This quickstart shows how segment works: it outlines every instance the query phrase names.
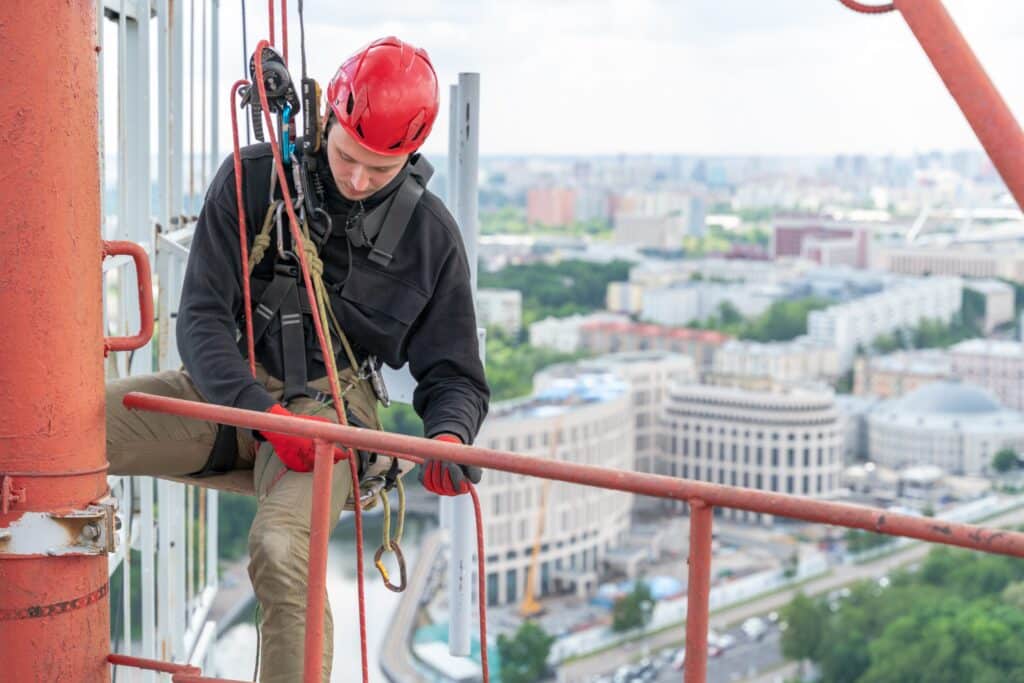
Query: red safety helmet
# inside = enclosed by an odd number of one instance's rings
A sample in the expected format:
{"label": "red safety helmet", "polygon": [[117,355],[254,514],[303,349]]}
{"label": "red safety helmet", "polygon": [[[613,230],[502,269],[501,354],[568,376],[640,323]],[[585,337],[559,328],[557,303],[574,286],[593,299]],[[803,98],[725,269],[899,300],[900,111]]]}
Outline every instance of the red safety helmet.
{"label": "red safety helmet", "polygon": [[392,36],[376,40],[346,60],[329,83],[327,90],[327,100],[340,124],[363,146],[378,154],[397,155],[409,153],[420,147],[430,132],[439,109],[439,88],[435,71],[426,52]]}

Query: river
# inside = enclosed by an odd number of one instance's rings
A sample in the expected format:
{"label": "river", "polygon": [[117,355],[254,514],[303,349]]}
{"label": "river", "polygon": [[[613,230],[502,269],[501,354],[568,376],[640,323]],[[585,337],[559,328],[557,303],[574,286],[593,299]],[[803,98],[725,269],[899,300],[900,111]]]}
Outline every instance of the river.
{"label": "river", "polygon": [[[346,513],[331,539],[327,572],[327,590],[334,617],[334,666],[331,682],[359,680],[360,658],[360,645],[358,625],[358,600],[353,517]],[[383,515],[364,515],[364,546],[369,677],[372,682],[385,680],[378,663],[388,625],[401,596],[386,589],[373,563],[373,555],[382,540]],[[243,619],[227,630],[219,640],[214,659],[215,675],[242,680],[252,680],[256,650],[256,629],[253,622],[253,610],[249,610]],[[410,574],[417,558],[421,539],[436,525],[436,517],[410,516],[406,519],[402,544]],[[394,562],[388,562],[389,570],[394,568]],[[396,575],[391,578],[397,584]]]}

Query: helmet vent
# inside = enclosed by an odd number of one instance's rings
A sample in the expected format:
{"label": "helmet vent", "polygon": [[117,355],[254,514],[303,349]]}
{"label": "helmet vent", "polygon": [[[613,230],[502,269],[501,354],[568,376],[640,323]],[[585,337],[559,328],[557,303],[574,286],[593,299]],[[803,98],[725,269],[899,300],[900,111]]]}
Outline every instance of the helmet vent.
{"label": "helmet vent", "polygon": [[392,150],[397,149],[402,146],[403,142],[401,139],[388,147],[389,150]]}
{"label": "helmet vent", "polygon": [[354,109],[355,101],[352,93],[349,91],[346,107],[346,114],[351,115]]}
{"label": "helmet vent", "polygon": [[355,127],[356,132],[358,133],[360,137],[365,138],[365,134],[361,126],[361,123],[357,123]]}
{"label": "helmet vent", "polygon": [[425,124],[421,124],[414,134],[410,139],[410,142],[416,141],[424,130]]}

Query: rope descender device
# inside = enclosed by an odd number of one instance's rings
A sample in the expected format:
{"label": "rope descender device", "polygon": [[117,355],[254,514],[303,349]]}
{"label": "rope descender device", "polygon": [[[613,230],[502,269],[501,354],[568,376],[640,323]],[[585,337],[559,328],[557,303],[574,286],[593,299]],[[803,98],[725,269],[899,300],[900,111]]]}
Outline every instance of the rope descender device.
{"label": "rope descender device", "polygon": [[[289,139],[294,140],[296,136],[294,117],[301,109],[300,99],[289,71],[281,55],[269,46],[264,46],[259,55],[263,82],[269,111],[278,114],[278,128],[282,131],[281,140],[287,145]],[[265,141],[262,108],[258,90],[256,61],[258,53],[254,52],[250,58],[249,67],[252,85],[245,87],[240,100],[241,106],[249,106],[254,134],[258,141]],[[288,163],[290,156],[283,148],[284,163]]]}

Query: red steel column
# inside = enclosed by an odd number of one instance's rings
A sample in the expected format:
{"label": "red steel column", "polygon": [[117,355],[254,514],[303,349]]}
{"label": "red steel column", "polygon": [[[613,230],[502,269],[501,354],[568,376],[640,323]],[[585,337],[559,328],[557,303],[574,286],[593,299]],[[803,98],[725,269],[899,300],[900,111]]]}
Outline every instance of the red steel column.
{"label": "red steel column", "polygon": [[965,116],[1019,206],[1024,210],[1024,133],[1003,99],[940,0],[895,0],[895,4]]}
{"label": "red steel column", "polygon": [[6,252],[0,272],[0,477],[7,480],[5,488],[20,495],[6,497],[6,511],[0,506],[0,680],[109,682],[109,629],[106,556],[11,556],[23,530],[16,525],[21,518],[50,518],[45,513],[86,507],[106,493],[105,463],[103,348],[101,306],[100,182],[98,164],[96,3],[92,0],[34,0],[30,2],[0,2],[0,43],[3,47],[4,104],[0,109],[0,147],[4,160],[0,176],[0,242]]}
{"label": "red steel column", "polygon": [[690,537],[689,542],[686,633],[686,649],[684,665],[684,683],[705,683],[707,666],[708,646],[710,574],[711,570],[713,508],[702,500],[690,500]]}
{"label": "red steel column", "polygon": [[332,484],[334,465],[333,457],[335,448],[331,443],[317,439],[311,507],[311,527],[308,554],[307,603],[306,616],[304,675],[304,683],[319,683],[323,664],[323,644],[326,603],[326,572],[328,553]]}

